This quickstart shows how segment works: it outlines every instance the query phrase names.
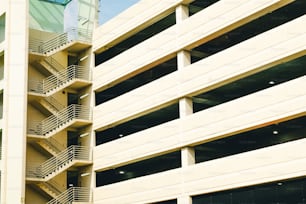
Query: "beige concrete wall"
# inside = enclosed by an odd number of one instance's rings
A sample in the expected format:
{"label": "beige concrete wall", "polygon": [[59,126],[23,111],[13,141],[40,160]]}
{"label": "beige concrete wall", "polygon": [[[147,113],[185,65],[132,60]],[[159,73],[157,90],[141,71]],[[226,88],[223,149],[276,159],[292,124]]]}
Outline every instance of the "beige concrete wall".
{"label": "beige concrete wall", "polygon": [[52,54],[52,58],[53,58],[58,62],[65,68],[68,66],[68,52],[66,51],[60,51],[62,52],[58,52],[53,55]]}
{"label": "beige concrete wall", "polygon": [[42,31],[33,29],[29,29],[29,36],[32,38],[44,40],[47,40],[51,38],[56,36],[56,34],[55,33],[47,32]]}
{"label": "beige concrete wall", "polygon": [[[247,1],[241,0],[234,1],[230,0],[224,0],[218,2],[212,6],[207,8],[176,25],[171,27],[159,34],[133,47],[127,51],[101,64],[94,69],[93,79],[94,81],[93,88],[94,90],[101,89],[108,85],[109,86],[114,82],[119,80],[125,76],[134,73],[138,70],[143,68],[167,56],[176,55],[176,52],[189,47],[209,41],[212,38],[222,34],[228,30],[238,26],[248,21],[252,20],[255,16],[262,15],[288,1],[254,0]],[[99,44],[97,39],[93,44]]]}
{"label": "beige concrete wall", "polygon": [[30,104],[28,105],[27,114],[27,120],[28,122],[29,120],[28,125],[32,123],[30,122],[39,121],[40,121],[46,118],[47,117],[38,110]]}
{"label": "beige concrete wall", "polygon": [[45,78],[46,78],[46,76],[42,74],[42,73],[37,70],[37,68],[36,68],[30,64],[28,66],[28,71],[29,81],[32,80],[41,80]]}
{"label": "beige concrete wall", "polygon": [[[193,64],[188,66],[184,69],[175,72],[144,86],[120,96],[112,100],[99,105],[94,108],[94,129],[103,129],[103,127],[123,121],[145,113],[149,110],[167,103],[176,101],[181,97],[199,92],[207,91],[229,82],[268,68],[274,65],[301,55],[306,54],[306,27],[303,25],[306,19],[306,14],[296,20],[257,36],[253,38]],[[116,78],[115,72],[120,72],[125,67],[113,66],[114,71],[107,74],[103,80],[94,77],[94,85],[104,81],[110,81]]]}
{"label": "beige concrete wall", "polygon": [[193,195],[214,192],[222,189],[223,190],[251,185],[268,182],[295,177],[303,176],[306,172],[305,161],[306,163],[306,153],[304,150],[306,143],[306,139],[296,141],[239,154],[210,161],[190,166],[185,168],[181,168],[160,173],[110,185],[99,187],[94,190],[94,204],[111,203],[133,203],[137,204],[155,202],[160,200],[173,199],[183,195]]}
{"label": "beige concrete wall", "polygon": [[32,166],[36,164],[37,165],[43,163],[46,159],[47,161],[48,157],[40,152],[32,146],[31,145],[27,145],[26,157],[27,159],[27,165],[31,165]]}
{"label": "beige concrete wall", "polygon": [[38,196],[38,195],[35,190],[34,190],[28,186],[27,186],[26,190],[26,194],[27,196],[25,202],[26,204],[43,203],[47,203],[48,201],[49,200],[45,197]]}

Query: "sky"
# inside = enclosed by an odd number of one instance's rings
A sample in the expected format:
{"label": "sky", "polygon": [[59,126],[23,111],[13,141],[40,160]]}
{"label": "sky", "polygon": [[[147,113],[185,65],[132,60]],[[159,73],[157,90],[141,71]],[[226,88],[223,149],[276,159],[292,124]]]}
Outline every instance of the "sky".
{"label": "sky", "polygon": [[100,25],[106,22],[129,7],[138,2],[140,0],[99,0],[100,4],[99,9],[100,10],[99,17],[99,23]]}

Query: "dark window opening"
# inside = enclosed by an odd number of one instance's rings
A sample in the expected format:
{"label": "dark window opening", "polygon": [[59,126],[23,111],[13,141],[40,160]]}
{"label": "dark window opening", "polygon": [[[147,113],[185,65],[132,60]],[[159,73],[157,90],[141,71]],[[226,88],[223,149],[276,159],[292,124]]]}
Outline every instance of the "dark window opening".
{"label": "dark window opening", "polygon": [[193,204],[201,204],[205,203],[210,204],[306,204],[306,182],[305,178],[301,178],[297,179],[285,181],[281,181],[265,184],[258,185],[219,192],[196,196],[192,197]]}
{"label": "dark window opening", "polygon": [[221,0],[197,0],[193,1],[193,2],[189,4],[189,16],[191,16],[209,6]]}
{"label": "dark window opening", "polygon": [[98,105],[112,99],[117,97],[132,90],[144,85],[173,72],[177,70],[177,58],[173,58],[152,68],[139,74],[124,81],[118,84],[103,91],[99,92],[98,91],[95,95],[96,105]]}
{"label": "dark window opening", "polygon": [[212,55],[216,53],[226,49],[234,45],[244,41],[259,34],[269,30],[285,23],[305,14],[306,6],[306,0],[298,0],[270,13],[239,27],[212,40],[199,46],[192,49],[191,52],[191,62],[193,63]]}
{"label": "dark window opening", "polygon": [[102,63],[110,59],[136,45],[157,34],[170,27],[176,23],[175,14],[174,12],[155,23],[125,40],[106,50],[100,53],[95,55],[95,66],[97,66]]}
{"label": "dark window opening", "polygon": [[177,200],[175,198],[175,200],[161,201],[162,202],[150,203],[153,204],[177,204]]}
{"label": "dark window opening", "polygon": [[77,171],[67,171],[67,188],[74,187],[78,187],[79,185],[79,172]]}
{"label": "dark window opening", "polygon": [[177,103],[172,105],[171,105],[153,112],[137,118],[111,128],[102,131],[96,132],[96,145],[98,145],[118,139],[125,136],[153,127],[158,125],[178,118],[179,116],[179,108]]}
{"label": "dark window opening", "polygon": [[149,159],[138,162],[113,169],[108,170],[96,173],[96,185],[97,187],[110,184],[127,180],[143,176],[157,173],[180,167],[181,165],[181,152],[177,151],[169,154],[159,156]]}
{"label": "dark window opening", "polygon": [[193,97],[193,111],[196,112],[218,105],[258,91],[271,87],[302,76],[306,75],[306,68],[305,70],[306,62],[306,55],[294,60],[280,64],[261,72],[233,82],[225,85],[216,89],[210,91]]}
{"label": "dark window opening", "polygon": [[68,106],[74,104],[79,104],[80,100],[79,99],[79,95],[74,93],[68,93],[67,107]]}
{"label": "dark window opening", "polygon": [[71,131],[67,131],[67,147],[70,147],[72,145],[81,145],[79,144],[80,140],[79,133],[77,132]]}
{"label": "dark window opening", "polygon": [[276,124],[271,125],[257,129],[249,131],[225,138],[195,146],[195,153],[196,163],[203,162],[236,154],[249,151],[266,147],[300,139],[305,138],[306,136],[306,116],[302,117]]}

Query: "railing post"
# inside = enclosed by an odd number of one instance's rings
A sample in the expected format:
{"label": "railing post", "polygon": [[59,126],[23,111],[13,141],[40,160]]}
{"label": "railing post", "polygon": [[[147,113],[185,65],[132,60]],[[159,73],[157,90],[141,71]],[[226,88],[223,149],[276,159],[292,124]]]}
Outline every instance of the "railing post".
{"label": "railing post", "polygon": [[76,105],[73,105],[73,114],[72,118],[77,118],[76,111]]}

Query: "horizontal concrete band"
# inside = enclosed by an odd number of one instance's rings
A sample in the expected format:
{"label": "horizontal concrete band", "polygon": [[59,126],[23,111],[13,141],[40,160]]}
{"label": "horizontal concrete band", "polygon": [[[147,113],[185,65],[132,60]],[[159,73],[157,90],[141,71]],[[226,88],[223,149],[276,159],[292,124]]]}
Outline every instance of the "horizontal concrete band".
{"label": "horizontal concrete band", "polygon": [[186,1],[182,0],[165,0],[161,1],[149,0],[143,0],[129,8],[125,11],[119,14],[116,18],[112,19],[101,26],[95,30],[93,37],[94,44],[93,45],[93,52],[99,52],[110,47],[117,42],[122,39],[126,38],[126,35],[131,35],[131,31],[133,34],[142,29],[158,19],[174,11],[176,6]]}
{"label": "horizontal concrete band", "polygon": [[[181,97],[187,96],[201,92],[208,91],[212,89],[235,80],[268,68],[274,65],[291,59],[297,57],[306,53],[306,27],[303,25],[306,20],[306,15],[289,23],[262,34],[207,58],[186,67],[185,69],[175,72],[107,102],[99,105],[94,108],[94,122],[93,127],[95,130],[100,129],[104,129],[111,125],[117,124],[144,114],[155,108],[165,106],[165,104],[177,101]],[[290,32],[290,30],[295,30],[295,32]]]}
{"label": "horizontal concrete band", "polygon": [[[227,32],[227,30],[231,29],[251,20],[257,16],[263,15],[289,1],[279,0],[251,0],[247,1],[241,0],[234,1],[230,0],[222,0],[190,17],[183,21],[179,24],[175,25],[145,41],[131,48],[125,52],[101,64],[94,69],[93,78],[93,89],[96,90],[102,89],[119,80],[129,74],[145,68],[158,61],[168,56],[175,56],[177,51],[185,49],[193,45],[200,44],[210,40],[212,38]],[[96,44],[95,40],[92,44]]]}
{"label": "horizontal concrete band", "polygon": [[257,127],[304,115],[306,111],[306,90],[304,89],[306,82],[305,76],[280,85],[272,87],[220,105],[185,117],[182,119],[178,119],[131,135],[114,141],[94,147],[94,170],[102,170],[118,166],[163,153],[168,151],[195,144],[226,136],[231,135]]}
{"label": "horizontal concrete band", "polygon": [[184,168],[176,169],[119,183],[106,186],[100,187],[94,189],[94,203],[118,203],[135,203],[135,204],[156,202],[161,200],[174,199],[182,195],[194,195],[241,187],[302,176],[306,174],[306,154],[304,150],[306,143],[305,139],[291,142],[249,152],[227,157],[199,164],[194,165]]}

